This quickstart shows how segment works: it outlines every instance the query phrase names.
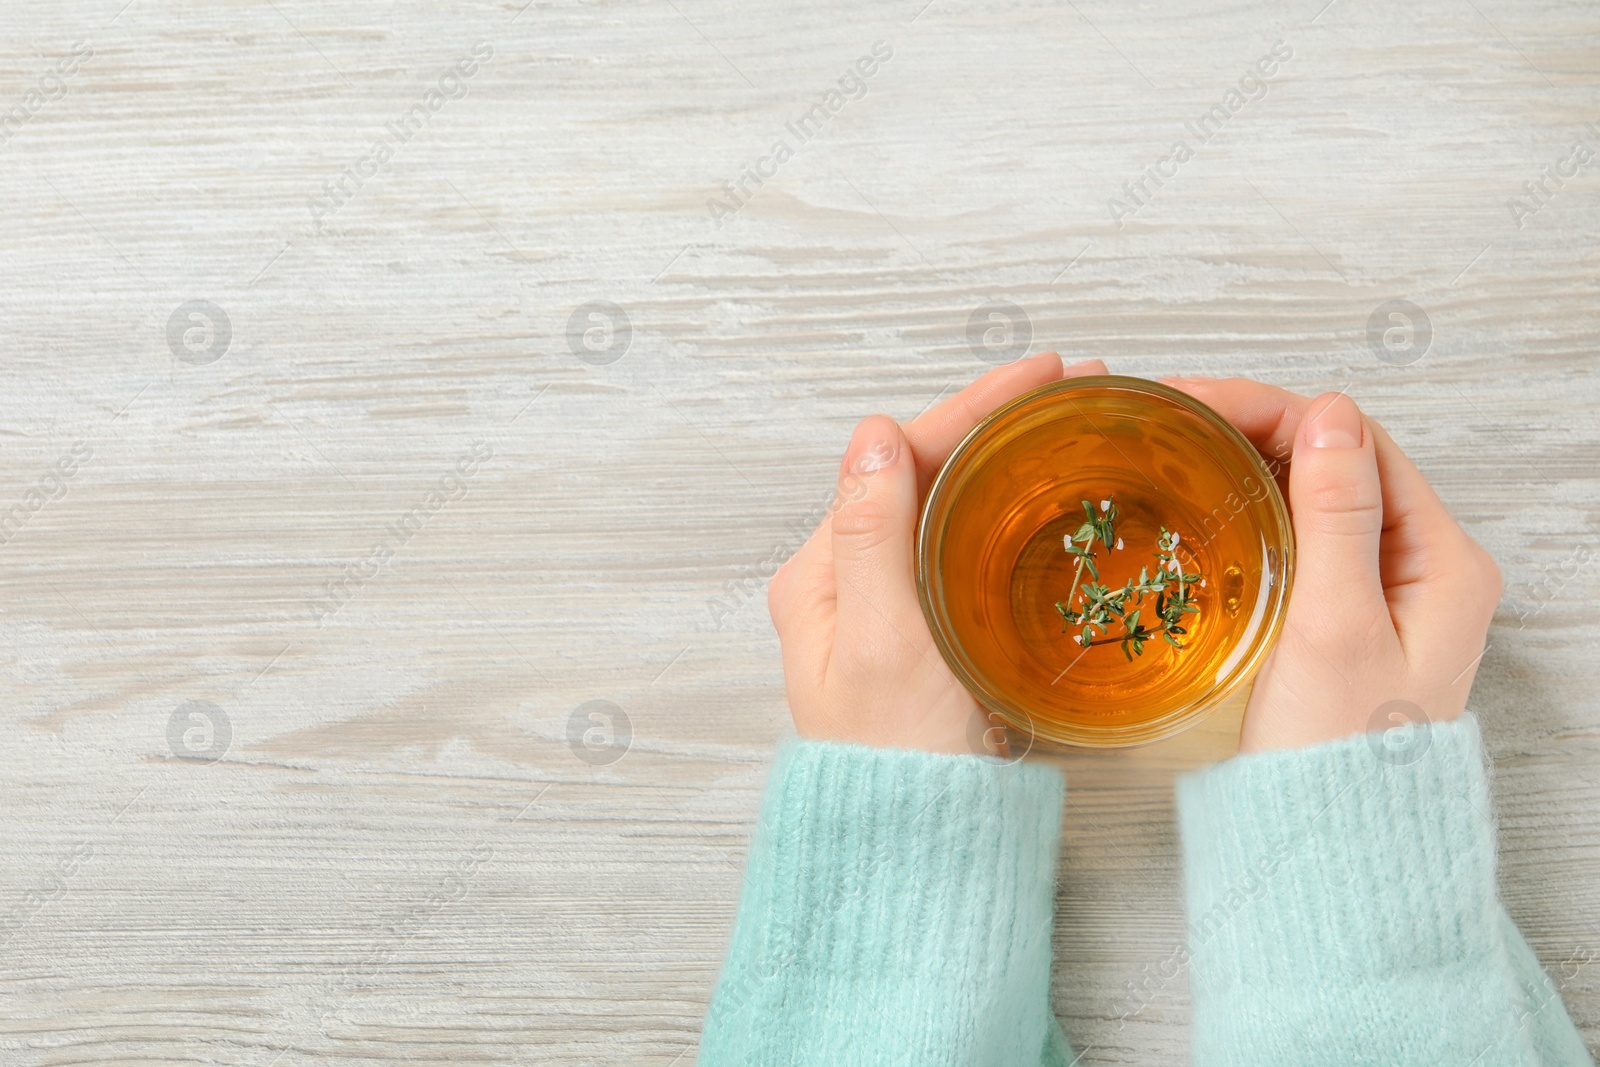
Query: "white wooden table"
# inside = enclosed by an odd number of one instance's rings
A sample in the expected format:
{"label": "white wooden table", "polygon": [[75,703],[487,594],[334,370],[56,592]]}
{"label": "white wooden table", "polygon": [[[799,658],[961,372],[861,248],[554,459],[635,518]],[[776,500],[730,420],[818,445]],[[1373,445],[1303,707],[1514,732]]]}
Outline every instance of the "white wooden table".
{"label": "white wooden table", "polygon": [[[837,454],[861,414],[910,416],[1006,354],[968,346],[968,319],[987,302],[1018,307],[1017,346],[1105,357],[1117,372],[1247,374],[1310,392],[1346,387],[1397,436],[1507,573],[1507,591],[1474,697],[1496,760],[1504,895],[1593,1047],[1600,1043],[1600,700],[1596,696],[1600,157],[1580,165],[1573,144],[1600,145],[1599,12],[1551,0],[1146,5],[831,1],[781,13],[719,0],[619,3],[87,0],[0,7],[0,583],[0,939],[0,1063],[688,1063],[726,944],[764,771],[788,724],[763,582],[828,496]],[[1070,790],[1058,904],[1054,1003],[1088,1064],[1183,1063],[1190,1003],[1181,981],[1119,1027],[1117,998],[1183,936],[1171,776],[1229,751],[1226,714],[1194,734],[1134,753],[1062,755]],[[1415,333],[1370,343],[1368,320],[1391,299],[1419,306]]]}

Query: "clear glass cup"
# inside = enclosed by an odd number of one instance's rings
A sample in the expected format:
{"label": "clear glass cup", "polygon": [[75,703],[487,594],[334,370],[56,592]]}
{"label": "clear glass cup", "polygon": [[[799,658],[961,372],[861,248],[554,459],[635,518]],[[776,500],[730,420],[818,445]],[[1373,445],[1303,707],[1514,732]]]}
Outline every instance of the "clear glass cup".
{"label": "clear glass cup", "polygon": [[[1067,379],[1032,390],[984,418],[952,453],[932,484],[919,525],[916,574],[924,616],[947,664],[979,701],[1014,730],[1032,739],[1095,747],[1128,746],[1166,738],[1194,724],[1251,678],[1281,632],[1292,583],[1295,546],[1287,507],[1272,471],[1250,442],[1215,411],[1184,393],[1149,380],[1111,375]],[[1083,500],[1097,513],[1114,502],[1119,549],[1095,544],[1102,582],[1115,590],[1145,566],[1153,570],[1161,528],[1176,532],[1183,570],[1203,575],[1194,592],[1199,613],[1187,616],[1181,651],[1156,638],[1135,656],[1114,642],[1083,647],[1058,608],[1075,588],[1074,578],[1088,579],[1062,545],[1085,521]]]}

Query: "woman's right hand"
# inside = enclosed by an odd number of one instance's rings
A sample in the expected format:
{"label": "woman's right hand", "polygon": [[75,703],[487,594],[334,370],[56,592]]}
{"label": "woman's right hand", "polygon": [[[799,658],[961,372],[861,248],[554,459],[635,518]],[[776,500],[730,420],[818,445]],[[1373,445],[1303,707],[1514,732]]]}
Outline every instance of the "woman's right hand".
{"label": "woman's right hand", "polygon": [[1491,557],[1456,523],[1421,473],[1376,422],[1364,416],[1348,396],[1334,392],[1311,399],[1249,379],[1163,379],[1205,403],[1230,420],[1268,459],[1287,464],[1287,496],[1297,545],[1294,583],[1282,637],[1255,680],[1241,732],[1241,752],[1301,747],[1424,718],[1433,721],[1454,720],[1464,709],[1501,589],[1501,573]]}

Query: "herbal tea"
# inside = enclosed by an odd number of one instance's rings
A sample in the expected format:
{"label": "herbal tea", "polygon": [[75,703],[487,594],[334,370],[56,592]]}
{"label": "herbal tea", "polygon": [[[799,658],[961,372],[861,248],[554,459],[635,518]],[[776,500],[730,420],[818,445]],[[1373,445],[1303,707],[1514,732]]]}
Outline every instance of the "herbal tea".
{"label": "herbal tea", "polygon": [[1097,538],[1105,551],[1122,551],[1124,543],[1114,530],[1120,514],[1111,498],[1100,500],[1098,513],[1088,499],[1081,502],[1086,519],[1076,532],[1063,538],[1063,550],[1073,557],[1073,585],[1065,600],[1055,603],[1066,628],[1079,627],[1076,640],[1084,648],[1117,643],[1128,660],[1143,653],[1145,643],[1157,636],[1179,652],[1186,646],[1178,639],[1188,634],[1189,614],[1200,612],[1195,600],[1208,583],[1201,573],[1188,573],[1179,556],[1180,534],[1162,527],[1156,542],[1155,567],[1141,566],[1137,578],[1130,578],[1119,588],[1102,583],[1095,545]]}
{"label": "herbal tea", "polygon": [[931,492],[922,535],[924,598],[942,650],[974,694],[1017,726],[1057,740],[1116,744],[1148,739],[1212,706],[1255,668],[1280,623],[1289,569],[1287,515],[1253,448],[1202,405],[1172,390],[1134,378],[1073,379],[1030,393],[991,417],[958,449]]}

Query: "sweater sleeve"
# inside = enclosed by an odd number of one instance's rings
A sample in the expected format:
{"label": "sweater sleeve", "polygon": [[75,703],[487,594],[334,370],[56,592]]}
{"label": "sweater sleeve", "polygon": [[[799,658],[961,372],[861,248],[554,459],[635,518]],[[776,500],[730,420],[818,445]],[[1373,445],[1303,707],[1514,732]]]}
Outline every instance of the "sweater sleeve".
{"label": "sweater sleeve", "polygon": [[1194,1006],[1193,1061],[1198,1067],[1346,1065],[1497,1067],[1569,1067],[1593,1064],[1548,978],[1499,903],[1488,786],[1477,722],[1469,715],[1456,722],[1355,737],[1306,749],[1245,755],[1179,780],[1178,801],[1189,912],[1189,969]]}
{"label": "sweater sleeve", "polygon": [[779,750],[751,845],[743,894],[727,960],[703,1029],[700,1065],[948,1065],[954,1067],[1065,1065],[1071,1057],[1048,1003],[1055,867],[1064,787],[1059,773],[1049,767],[801,740]]}

